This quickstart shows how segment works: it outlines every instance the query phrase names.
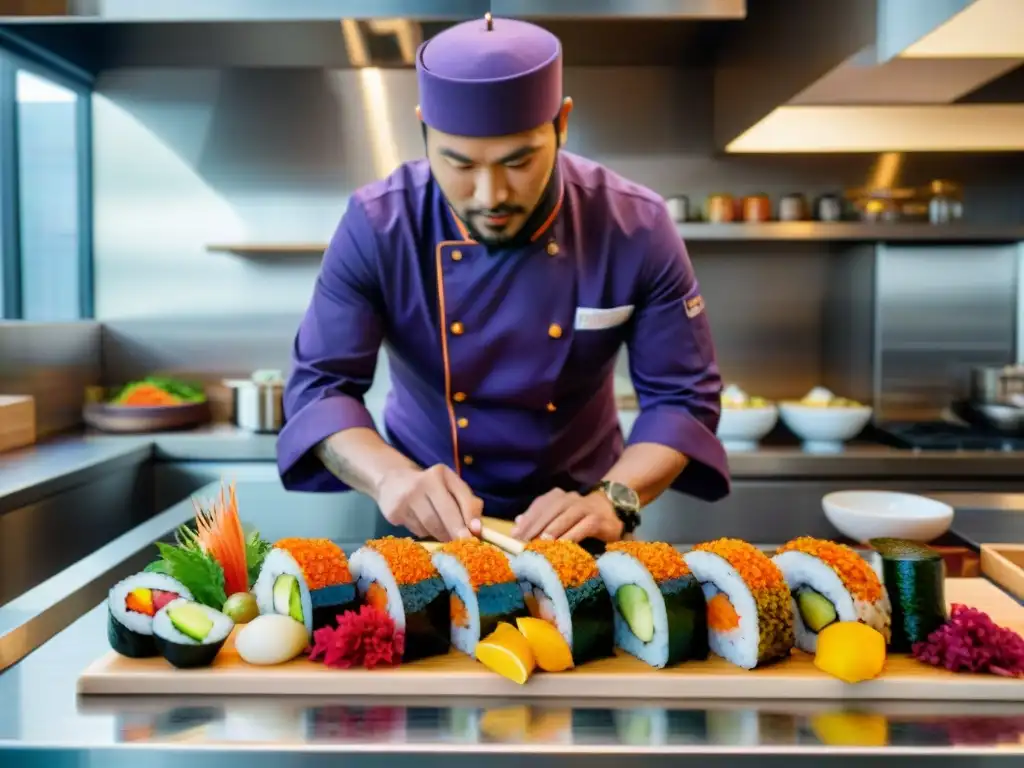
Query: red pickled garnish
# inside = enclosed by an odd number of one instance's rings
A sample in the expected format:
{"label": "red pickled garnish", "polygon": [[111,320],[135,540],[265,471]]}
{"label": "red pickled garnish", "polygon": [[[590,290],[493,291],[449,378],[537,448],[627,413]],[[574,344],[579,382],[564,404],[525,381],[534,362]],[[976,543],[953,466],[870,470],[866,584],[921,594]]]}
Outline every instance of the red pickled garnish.
{"label": "red pickled garnish", "polygon": [[1010,677],[1024,677],[1024,638],[1007,628],[995,624],[989,616],[980,610],[959,604],[953,604],[948,621],[931,633],[925,641],[915,643],[912,649],[913,657],[922,662],[954,671],[965,671],[975,673],[987,673]]}
{"label": "red pickled garnish", "polygon": [[380,666],[397,666],[401,661],[404,651],[404,632],[396,631],[394,623],[389,614],[369,605],[362,605],[358,611],[347,611],[337,617],[337,627],[324,626],[314,632],[314,643],[308,654],[311,660],[322,659],[328,667],[346,669],[359,666],[371,669]]}

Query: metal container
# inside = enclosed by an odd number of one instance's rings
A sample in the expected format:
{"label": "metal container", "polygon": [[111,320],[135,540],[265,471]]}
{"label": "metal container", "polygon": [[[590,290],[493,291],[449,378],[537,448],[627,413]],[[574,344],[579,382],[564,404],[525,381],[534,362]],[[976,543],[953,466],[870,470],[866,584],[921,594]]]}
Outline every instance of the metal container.
{"label": "metal container", "polygon": [[234,422],[240,429],[260,433],[278,433],[284,425],[283,399],[284,381],[278,377],[262,377],[258,374],[249,380],[228,380],[223,383],[233,390],[233,404]]}
{"label": "metal container", "polygon": [[804,195],[800,193],[791,193],[782,197],[779,202],[779,212],[778,217],[780,221],[797,221],[806,220],[808,213],[808,207],[806,199]]}
{"label": "metal container", "polygon": [[1024,365],[1010,365],[1006,366],[979,366],[971,369],[970,386],[970,400],[975,403],[1001,404],[1021,407],[1024,403]]}

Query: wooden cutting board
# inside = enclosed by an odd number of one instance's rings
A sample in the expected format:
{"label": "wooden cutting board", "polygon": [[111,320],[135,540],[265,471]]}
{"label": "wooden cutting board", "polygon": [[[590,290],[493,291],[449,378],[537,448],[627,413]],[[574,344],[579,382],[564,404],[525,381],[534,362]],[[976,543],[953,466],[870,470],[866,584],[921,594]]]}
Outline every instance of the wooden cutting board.
{"label": "wooden cutting board", "polygon": [[[77,681],[82,695],[270,695],[431,697],[545,697],[615,699],[830,699],[1024,701],[1024,681],[985,675],[956,674],[925,665],[905,656],[891,656],[880,679],[850,686],[823,673],[814,666],[810,655],[797,651],[785,662],[748,672],[715,657],[703,662],[687,662],[672,669],[656,670],[626,655],[593,662],[561,674],[536,673],[527,684],[519,687],[458,652],[387,670],[334,670],[303,658],[275,667],[254,667],[242,661],[229,640],[212,667],[199,670],[177,670],[161,659],[131,660],[110,652],[92,664]],[[998,623],[1024,633],[1024,607],[984,579],[949,579],[945,585],[948,603],[965,603],[988,613]]]}

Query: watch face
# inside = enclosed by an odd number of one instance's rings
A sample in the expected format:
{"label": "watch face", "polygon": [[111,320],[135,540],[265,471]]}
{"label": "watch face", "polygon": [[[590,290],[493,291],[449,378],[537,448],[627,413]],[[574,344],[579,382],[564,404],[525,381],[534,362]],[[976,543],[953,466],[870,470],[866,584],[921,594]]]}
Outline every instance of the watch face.
{"label": "watch face", "polygon": [[635,512],[639,505],[638,495],[630,488],[620,483],[611,483],[609,489],[609,494],[612,500],[615,505]]}

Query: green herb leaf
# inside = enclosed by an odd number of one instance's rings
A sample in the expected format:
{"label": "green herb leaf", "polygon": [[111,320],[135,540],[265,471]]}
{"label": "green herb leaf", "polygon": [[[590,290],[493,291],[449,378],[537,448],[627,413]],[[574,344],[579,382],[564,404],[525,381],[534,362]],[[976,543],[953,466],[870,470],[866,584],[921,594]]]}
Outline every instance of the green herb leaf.
{"label": "green herb leaf", "polygon": [[198,549],[177,547],[163,542],[158,542],[157,546],[166,565],[170,576],[176,579],[191,591],[195,600],[217,610],[222,610],[226,598],[223,570],[216,560],[204,552]]}
{"label": "green herb leaf", "polygon": [[262,539],[258,531],[253,531],[246,541],[246,561],[250,588],[254,585],[257,579],[264,560],[266,556],[272,548],[272,543]]}
{"label": "green herb leaf", "polygon": [[145,567],[144,572],[165,574],[170,576],[169,567],[166,561],[162,559],[158,559]]}

